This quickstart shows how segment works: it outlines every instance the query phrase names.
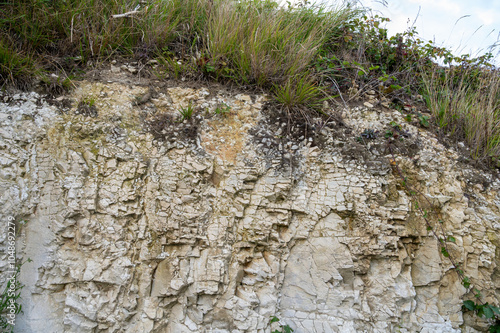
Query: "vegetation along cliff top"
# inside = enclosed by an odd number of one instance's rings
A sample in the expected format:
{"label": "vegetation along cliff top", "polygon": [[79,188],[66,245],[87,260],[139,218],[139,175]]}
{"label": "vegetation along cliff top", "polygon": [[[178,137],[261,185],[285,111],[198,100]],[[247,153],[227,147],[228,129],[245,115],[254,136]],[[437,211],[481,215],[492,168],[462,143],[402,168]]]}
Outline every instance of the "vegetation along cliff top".
{"label": "vegetation along cliff top", "polygon": [[[436,132],[445,142],[452,142],[463,151],[463,160],[491,169],[500,168],[500,74],[492,63],[493,55],[489,53],[475,58],[454,55],[448,50],[420,39],[414,28],[389,37],[383,25],[390,19],[371,15],[367,9],[346,2],[332,7],[304,6],[279,6],[276,2],[267,0],[240,1],[222,0],[154,0],[142,1],[120,0],[7,0],[0,3],[0,85],[4,91],[10,89],[36,89],[54,97],[72,89],[77,81],[110,64],[135,63],[132,74],[159,79],[172,78],[193,81],[219,82],[231,86],[266,93],[271,97],[271,104],[285,114],[290,121],[302,123],[307,129],[314,130],[313,117],[332,116],[329,106],[337,105],[344,106],[359,103],[367,96],[377,96],[376,101],[385,107],[401,111],[407,120]],[[360,139],[389,133],[371,133],[368,129]]]}

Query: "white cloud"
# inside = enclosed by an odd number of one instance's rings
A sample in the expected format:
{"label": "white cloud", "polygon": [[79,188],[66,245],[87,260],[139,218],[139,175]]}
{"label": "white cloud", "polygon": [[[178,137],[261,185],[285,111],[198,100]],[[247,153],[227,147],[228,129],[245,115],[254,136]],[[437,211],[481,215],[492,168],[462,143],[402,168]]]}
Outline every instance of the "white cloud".
{"label": "white cloud", "polygon": [[480,21],[485,25],[490,25],[494,23],[496,18],[499,14],[498,12],[496,13],[492,11],[480,10],[479,10],[475,12]]}

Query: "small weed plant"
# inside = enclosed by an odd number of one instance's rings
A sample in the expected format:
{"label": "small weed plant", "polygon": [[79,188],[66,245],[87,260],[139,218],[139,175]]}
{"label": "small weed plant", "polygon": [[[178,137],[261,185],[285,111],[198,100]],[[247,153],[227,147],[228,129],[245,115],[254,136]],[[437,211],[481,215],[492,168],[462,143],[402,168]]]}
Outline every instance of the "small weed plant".
{"label": "small weed plant", "polygon": [[[15,322],[14,322],[16,315],[22,313],[22,306],[19,302],[20,295],[22,290],[24,286],[19,280],[19,276],[21,268],[24,263],[22,263],[16,266],[14,273],[11,277],[7,279],[5,287],[0,295],[0,327],[2,330],[2,332],[9,333],[13,333],[14,331]],[[31,258],[26,261],[31,263]]]}
{"label": "small weed plant", "polygon": [[222,103],[218,105],[215,110],[215,114],[225,116],[229,114],[231,110],[231,107],[228,105],[224,103]]}
{"label": "small weed plant", "polygon": [[190,102],[187,107],[183,108],[180,109],[179,112],[181,115],[181,121],[187,120],[191,119],[195,109],[192,103]]}
{"label": "small weed plant", "polygon": [[272,316],[270,320],[270,324],[277,323],[279,324],[279,329],[275,329],[272,333],[291,333],[295,331],[287,324],[284,325],[280,323],[280,319],[275,316]]}
{"label": "small weed plant", "polygon": [[85,116],[88,117],[92,117],[94,118],[98,116],[98,111],[96,105],[96,98],[92,96],[84,96],[77,105],[76,114],[80,114]]}

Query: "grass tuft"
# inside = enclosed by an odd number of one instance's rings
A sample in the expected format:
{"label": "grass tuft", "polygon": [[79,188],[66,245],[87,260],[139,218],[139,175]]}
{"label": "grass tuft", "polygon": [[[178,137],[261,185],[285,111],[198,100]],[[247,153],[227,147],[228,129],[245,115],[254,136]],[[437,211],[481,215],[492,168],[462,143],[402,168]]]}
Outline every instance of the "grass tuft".
{"label": "grass tuft", "polygon": [[186,108],[182,108],[179,110],[179,114],[180,112],[182,118],[181,121],[187,120],[191,119],[193,114],[195,110],[195,108],[190,102]]}
{"label": "grass tuft", "polygon": [[306,75],[293,78],[289,78],[283,85],[275,86],[275,97],[278,102],[287,108],[298,107],[304,108],[304,107],[312,109],[317,111],[321,109],[323,101],[327,99],[324,92],[317,85],[310,76]]}

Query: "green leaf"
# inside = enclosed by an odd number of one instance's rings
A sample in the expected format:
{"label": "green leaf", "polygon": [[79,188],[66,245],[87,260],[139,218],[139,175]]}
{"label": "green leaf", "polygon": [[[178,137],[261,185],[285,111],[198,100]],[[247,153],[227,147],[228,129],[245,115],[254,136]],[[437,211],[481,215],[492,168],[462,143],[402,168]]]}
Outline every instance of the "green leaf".
{"label": "green leaf", "polygon": [[493,311],[490,307],[490,304],[489,306],[488,304],[484,306],[484,314],[487,319],[493,318],[494,317],[494,313]]}
{"label": "green leaf", "polygon": [[272,316],[274,317],[271,317],[270,323],[278,322],[279,320],[276,316]]}
{"label": "green leaf", "polygon": [[468,300],[463,302],[463,307],[470,311],[471,311],[475,310],[476,306],[474,302],[472,300]]}
{"label": "green leaf", "polygon": [[282,328],[284,329],[284,333],[290,333],[294,331],[290,326],[286,325]]}
{"label": "green leaf", "polygon": [[498,322],[494,324],[489,327],[489,332],[492,333],[500,333],[500,322],[496,321]]}
{"label": "green leaf", "polygon": [[468,277],[464,277],[462,281],[463,286],[467,289],[470,287],[470,279]]}
{"label": "green leaf", "polygon": [[449,257],[449,253],[447,251],[445,247],[442,247],[441,249],[441,253],[442,253],[444,257]]}
{"label": "green leaf", "polygon": [[451,242],[455,243],[456,241],[456,239],[452,236],[448,236],[448,241]]}

